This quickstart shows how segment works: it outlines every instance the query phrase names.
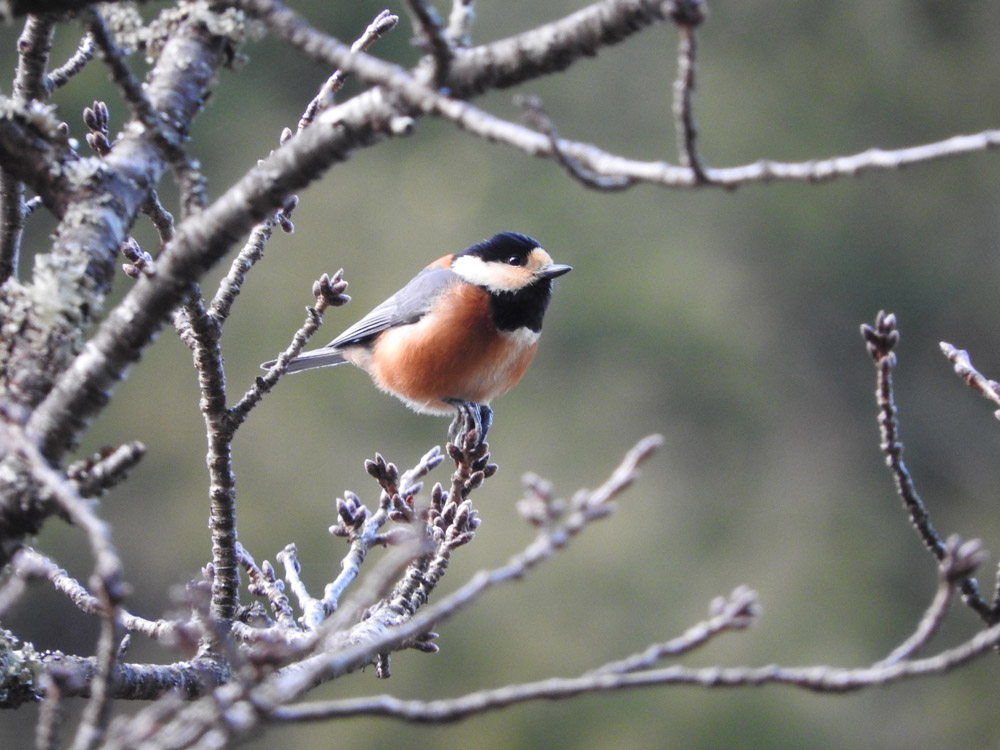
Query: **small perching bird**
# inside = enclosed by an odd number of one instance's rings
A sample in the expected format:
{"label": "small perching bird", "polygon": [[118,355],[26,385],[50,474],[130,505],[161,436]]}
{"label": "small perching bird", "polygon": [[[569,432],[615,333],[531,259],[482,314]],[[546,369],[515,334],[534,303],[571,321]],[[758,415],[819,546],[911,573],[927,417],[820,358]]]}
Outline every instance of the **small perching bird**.
{"label": "small perching bird", "polygon": [[[476,428],[480,442],[484,440],[492,422],[491,401],[511,389],[525,373],[535,354],[545,312],[551,298],[554,279],[570,271],[572,267],[555,263],[537,241],[521,233],[501,232],[460,252],[443,256],[423,269],[407,284],[324,347],[303,353],[287,362],[287,373],[350,363],[366,371],[379,388],[396,396],[417,412],[444,415],[457,411],[448,436],[454,441],[464,429]],[[276,360],[261,365],[268,370]]]}

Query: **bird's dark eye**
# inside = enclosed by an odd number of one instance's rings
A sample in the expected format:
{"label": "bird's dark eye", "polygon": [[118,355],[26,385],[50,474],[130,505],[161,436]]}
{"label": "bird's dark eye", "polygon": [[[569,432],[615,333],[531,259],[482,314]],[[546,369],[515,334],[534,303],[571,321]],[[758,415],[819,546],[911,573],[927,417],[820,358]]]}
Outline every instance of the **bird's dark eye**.
{"label": "bird's dark eye", "polygon": [[509,257],[506,261],[507,265],[518,266],[522,266],[526,264],[527,260],[525,256],[518,255],[514,255]]}

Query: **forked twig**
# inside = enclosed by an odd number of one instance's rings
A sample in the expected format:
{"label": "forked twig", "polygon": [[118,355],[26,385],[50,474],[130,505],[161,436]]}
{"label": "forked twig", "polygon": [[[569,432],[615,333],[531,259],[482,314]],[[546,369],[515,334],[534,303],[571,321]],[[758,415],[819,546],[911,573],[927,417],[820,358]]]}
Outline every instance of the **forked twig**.
{"label": "forked twig", "polygon": [[[949,549],[932,524],[929,511],[917,491],[913,480],[902,458],[903,445],[899,438],[899,428],[893,390],[892,374],[896,361],[895,347],[899,340],[896,316],[880,310],[873,325],[863,324],[860,331],[876,367],[877,377],[876,397],[879,409],[879,421],[882,451],[886,456],[886,462],[893,476],[898,494],[910,518],[911,522],[924,544],[940,563],[946,559]],[[997,622],[998,612],[985,601],[975,578],[965,576],[960,583],[964,602],[988,624]]]}

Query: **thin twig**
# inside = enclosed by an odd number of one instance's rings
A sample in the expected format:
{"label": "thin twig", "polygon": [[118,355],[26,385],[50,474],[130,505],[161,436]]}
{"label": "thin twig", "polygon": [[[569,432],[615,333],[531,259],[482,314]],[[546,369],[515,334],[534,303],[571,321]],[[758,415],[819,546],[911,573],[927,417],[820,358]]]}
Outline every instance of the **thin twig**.
{"label": "thin twig", "polygon": [[297,629],[290,604],[287,596],[275,577],[273,568],[265,561],[263,568],[257,566],[252,556],[241,544],[237,543],[236,552],[238,558],[248,577],[248,591],[254,595],[266,597],[270,604],[275,618],[280,626],[291,629]]}
{"label": "thin twig", "polygon": [[[163,141],[172,144],[171,137],[162,119],[143,90],[142,86],[129,69],[125,60],[126,55],[117,45],[101,14],[96,9],[89,9],[83,12],[83,17],[96,46],[109,69],[111,78],[133,114],[145,127],[158,134]],[[175,150],[171,156],[177,156]]]}
{"label": "thin twig", "polygon": [[[322,111],[329,107],[334,102],[334,96],[343,86],[348,74],[338,68],[325,82],[316,96],[308,105],[298,124],[298,131],[305,129],[315,118]],[[387,10],[382,10],[368,26],[362,35],[351,45],[351,50],[355,52],[363,52],[397,25],[399,18]]]}
{"label": "thin twig", "polygon": [[[365,463],[367,472],[378,482],[382,490],[378,508],[371,512],[355,494],[348,492],[337,500],[338,524],[331,528],[331,533],[348,538],[352,547],[341,563],[341,571],[335,580],[326,586],[322,603],[325,614],[337,612],[337,616],[325,626],[327,632],[336,632],[341,627],[356,621],[357,606],[340,612],[340,600],[344,592],[357,577],[369,551],[373,546],[393,544],[406,550],[393,556],[396,562],[389,565],[387,570],[404,560],[403,567],[408,568],[404,574],[391,580],[400,580],[399,586],[387,599],[389,607],[417,608],[411,603],[399,604],[400,586],[409,590],[413,577],[423,576],[427,560],[431,558],[436,546],[429,541],[434,535],[432,513],[433,504],[426,512],[418,512],[413,506],[413,496],[421,487],[420,479],[441,463],[443,458],[439,449],[435,448],[426,453],[414,467],[401,475],[396,466],[379,455]],[[395,532],[381,533],[381,528],[390,520],[408,524]],[[380,578],[371,583],[379,590],[390,584]],[[355,597],[355,603],[372,601],[363,597]],[[425,520],[423,533],[418,531],[420,519]],[[314,621],[306,626],[316,628],[320,622]]]}
{"label": "thin twig", "polygon": [[443,462],[443,456],[439,447],[435,446],[425,453],[417,463],[410,469],[404,472],[400,476],[398,484],[400,496],[404,497],[417,494],[421,491],[423,484],[421,480]]}
{"label": "thin twig", "polygon": [[442,86],[447,76],[454,54],[450,41],[446,33],[444,25],[436,9],[425,0],[405,0],[406,7],[414,21],[414,26],[421,46],[425,48],[430,54],[431,60],[431,68],[430,79],[436,89]]}
{"label": "thin twig", "polygon": [[653,668],[657,663],[665,658],[680,656],[702,646],[717,635],[734,630],[740,630],[749,627],[759,614],[759,607],[756,592],[744,586],[736,588],[728,597],[719,597],[711,603],[709,619],[699,622],[677,638],[661,644],[654,644],[642,652],[618,661],[609,663],[587,673],[589,674],[634,672]]}
{"label": "thin twig", "polygon": [[67,476],[76,486],[82,497],[92,497],[116,485],[125,479],[128,472],[139,463],[146,453],[146,446],[138,441],[130,441],[113,450],[109,450],[92,458],[74,463],[67,470]]}
{"label": "thin twig", "polygon": [[90,686],[91,695],[86,705],[71,750],[94,750],[104,739],[110,717],[113,672],[118,655],[122,635],[120,621],[111,607],[101,619],[101,627],[96,652],[97,670]]}
{"label": "thin twig", "polygon": [[295,597],[302,612],[301,623],[304,629],[311,630],[328,615],[322,601],[310,595],[300,575],[301,569],[297,556],[297,549],[295,544],[289,544],[276,556],[278,562],[282,564],[285,570],[285,580]]}
{"label": "thin twig", "polygon": [[343,603],[339,602],[323,631],[335,633],[342,629],[346,629],[357,623],[363,616],[379,616],[378,602],[391,599],[396,585],[399,581],[404,580],[416,561],[433,553],[433,545],[428,537],[410,533],[403,536],[400,542],[393,545],[386,555],[382,557],[374,568],[369,570],[357,590]]}
{"label": "thin twig", "polygon": [[332,277],[325,273],[313,283],[312,292],[316,300],[313,306],[306,309],[307,314],[304,323],[294,335],[288,348],[282,352],[267,373],[263,376],[256,378],[254,384],[228,412],[228,418],[231,429],[235,430],[243,423],[253,408],[274,386],[283,374],[289,361],[298,355],[322,324],[324,311],[330,306],[337,307],[347,304],[351,298],[345,292],[349,284],[343,280],[343,270],[339,269]]}
{"label": "thin twig", "polygon": [[[341,527],[350,537],[350,549],[340,562],[340,572],[334,580],[325,587],[321,608],[313,613],[327,615],[337,610],[343,593],[357,577],[370,548],[380,543],[379,531],[388,520],[391,506],[390,499],[384,495],[377,510],[370,512],[353,493],[345,493],[345,498],[336,500]],[[311,630],[321,623],[314,617],[310,620],[304,621],[304,625]],[[340,536],[340,530],[333,530]]]}
{"label": "thin twig", "polygon": [[598,672],[571,678],[554,678],[471,693],[460,698],[432,701],[404,700],[387,695],[321,702],[313,702],[274,708],[268,717],[273,721],[314,721],[347,716],[386,716],[417,723],[445,723],[527,702],[543,700],[563,700],[586,694],[603,693],[616,690],[671,685],[691,685],[709,688],[744,688],[775,684],[789,686],[820,693],[842,693],[891,684],[905,680],[947,672],[995,648],[1000,641],[1000,624],[979,632],[964,643],[928,658],[853,669],[824,666],[792,667],[779,666],[722,668],[718,667],[692,668],[677,666],[634,672]]}
{"label": "thin twig", "polygon": [[[886,457],[886,462],[893,476],[898,494],[910,518],[911,522],[924,544],[940,563],[947,556],[947,547],[932,524],[929,511],[917,491],[912,478],[902,458],[903,445],[899,438],[899,428],[893,390],[892,374],[896,361],[894,349],[899,339],[895,315],[879,311],[873,327],[864,323],[860,328],[867,348],[876,366],[877,378],[876,398],[879,410],[879,423],[881,438],[880,447]],[[964,578],[961,583],[964,602],[988,624],[996,623],[998,615],[982,597],[977,582],[974,578]]]}
{"label": "thin twig", "polygon": [[876,396],[879,409],[880,445],[896,483],[897,491],[909,514],[913,525],[928,549],[940,560],[944,558],[946,549],[942,540],[931,522],[929,512],[916,490],[911,476],[902,458],[904,448],[899,438],[899,429],[893,391],[892,372],[897,359],[893,350],[899,339],[895,315],[879,311],[874,326],[862,325],[861,330],[869,352],[877,368],[877,381]]}
{"label": "thin twig", "polygon": [[[449,454],[456,462],[450,492],[445,492],[437,485],[432,489],[430,506],[425,510],[411,514],[411,507],[400,497],[397,486],[386,487],[386,493],[400,517],[424,520],[424,537],[415,542],[425,544],[422,555],[417,553],[389,596],[371,612],[371,619],[389,624],[406,621],[426,604],[443,576],[455,549],[470,542],[480,524],[478,513],[472,506],[469,494],[496,472],[496,466],[489,463],[488,444],[479,441],[477,432],[470,430],[461,441],[462,446],[448,445]],[[400,648],[417,646],[429,650],[437,650],[428,641],[425,632],[398,644]],[[389,653],[387,649],[378,653],[377,672],[381,677],[388,677]]]}
{"label": "thin twig", "polygon": [[49,74],[46,83],[47,88],[52,91],[64,86],[86,66],[94,57],[96,50],[93,36],[88,33],[82,39],[77,49],[69,59],[61,66],[52,70]]}
{"label": "thin twig", "polygon": [[[56,17],[51,15],[29,15],[17,43],[18,59],[13,86],[13,101],[24,106],[32,101],[46,101],[48,93],[46,86],[46,68],[49,62],[52,43],[54,37]],[[0,284],[18,273],[21,242],[25,219],[27,215],[24,205],[24,185],[5,170],[0,172]]]}
{"label": "thin twig", "polygon": [[272,684],[273,689],[287,701],[298,695],[315,683],[351,672],[370,662],[373,654],[389,652],[401,643],[413,640],[470,605],[491,588],[520,578],[563,548],[590,523],[606,516],[613,510],[611,500],[631,483],[638,474],[638,466],[663,442],[660,436],[654,435],[643,439],[630,450],[608,480],[595,490],[577,492],[574,510],[561,523],[541,530],[530,544],[501,567],[478,573],[459,589],[423,609],[412,617],[390,629],[383,628],[371,618],[359,624],[346,639],[348,646],[336,653],[307,659],[281,673]]}
{"label": "thin twig", "polygon": [[140,84],[131,73],[125,61],[125,54],[119,49],[99,12],[92,7],[82,12],[94,41],[111,73],[111,77],[134,115],[154,136],[156,143],[176,174],[181,192],[181,204],[188,214],[207,205],[204,180],[195,161],[183,149],[179,135],[158,113]]}
{"label": "thin twig", "polygon": [[[972,365],[968,352],[957,348],[950,344],[942,341],[940,347],[943,353],[954,366],[955,371],[966,383],[970,387],[978,392],[995,405],[1000,406],[1000,383],[984,376]],[[1000,409],[995,414],[1000,419]]]}
{"label": "thin twig", "polygon": [[[996,405],[1000,405],[1000,383],[984,376],[973,366],[967,351],[961,350],[946,342],[940,342],[940,349],[954,366],[955,372],[965,381],[968,386],[977,391],[985,398]],[[1000,617],[1000,566],[998,566],[996,576],[991,612],[994,617]],[[1000,420],[1000,409],[993,413]]]}
{"label": "thin twig", "polygon": [[[413,498],[424,486],[420,480],[444,461],[440,448],[434,447],[423,456],[414,467],[400,474],[394,465],[377,455],[375,461],[366,461],[366,468],[383,489],[378,509],[374,513],[369,511],[353,493],[345,493],[344,499],[337,499],[339,523],[330,532],[351,540],[351,550],[341,563],[341,574],[324,590],[324,602],[327,610],[336,612],[324,629],[333,633],[358,621],[359,607],[369,605],[384,596],[392,607],[401,605],[393,598],[401,597],[405,602],[402,606],[413,611],[420,605],[409,599],[413,588],[401,583],[406,593],[399,589],[390,593],[393,581],[411,581],[415,577],[423,577],[429,561],[435,556],[437,544],[447,535],[445,531],[435,531],[434,507],[441,502],[441,487],[436,484],[431,494],[431,506],[424,510],[417,510]],[[397,549],[390,554],[392,561],[381,565],[378,574],[372,573],[366,578],[363,589],[355,594],[346,607],[340,604],[342,595],[357,576],[368,549],[377,545],[393,545]],[[406,525],[385,533],[379,533],[387,518]],[[399,564],[398,575],[388,578]],[[423,533],[418,531],[423,520]]]}
{"label": "thin twig", "polygon": [[695,30],[704,20],[705,10],[703,0],[674,0],[672,14],[680,33],[677,76],[674,83],[673,113],[676,121],[675,127],[681,164],[691,170],[696,185],[704,184],[708,179],[697,149],[697,130],[694,119],[693,106],[697,61],[697,41]]}
{"label": "thin twig", "polygon": [[452,8],[449,19],[446,35],[450,42],[457,47],[462,48],[470,46],[471,42],[471,31],[475,16],[475,0],[453,0]]}
{"label": "thin twig", "polygon": [[526,121],[533,127],[547,136],[554,159],[564,167],[569,175],[588,188],[609,192],[628,189],[634,184],[634,180],[626,176],[615,175],[609,176],[600,175],[587,168],[563,150],[554,122],[545,111],[539,97],[518,95],[514,99],[516,105],[521,107]]}
{"label": "thin twig", "polygon": [[[505,144],[533,156],[557,158],[561,155],[596,177],[612,180],[612,186],[627,180],[632,185],[643,183],[670,188],[690,188],[698,185],[693,170],[666,162],[638,161],[605,151],[590,143],[560,139],[554,144],[549,136],[493,116],[461,100],[428,97],[430,111],[478,137]],[[874,171],[900,170],[912,165],[1000,148],[1000,130],[987,130],[975,134],[954,136],[944,140],[895,150],[872,148],[860,153],[801,162],[782,162],[766,159],[742,166],[703,169],[707,186],[732,189],[746,185],[784,181],[818,183],[857,176]]]}
{"label": "thin twig", "polygon": [[964,542],[956,536],[952,536],[945,542],[949,552],[939,566],[939,585],[932,601],[912,634],[881,661],[877,662],[874,666],[886,666],[911,658],[930,641],[940,628],[944,621],[957,583],[971,576],[985,558],[979,540]]}
{"label": "thin twig", "polygon": [[230,447],[233,431],[229,422],[226,404],[225,380],[220,342],[221,329],[217,321],[206,311],[200,296],[193,296],[185,307],[194,342],[194,357],[201,395],[199,402],[206,428],[208,443],[207,461],[210,477],[210,525],[212,541],[212,590],[210,617],[217,627],[227,628],[232,621],[238,602],[238,577],[235,480],[233,471]]}
{"label": "thin twig", "polygon": [[90,698],[86,704],[74,743],[74,750],[89,750],[103,738],[109,716],[110,706],[111,681],[117,654],[118,637],[121,625],[120,603],[125,593],[121,562],[111,542],[108,526],[94,514],[89,504],[79,495],[68,481],[50,466],[40,451],[27,437],[20,428],[8,423],[5,436],[15,445],[15,449],[26,461],[32,473],[51,495],[62,511],[73,523],[85,531],[95,559],[91,585],[98,593],[101,601],[101,630],[97,650],[97,666],[94,677],[90,683]]}
{"label": "thin twig", "polygon": [[141,210],[151,221],[158,234],[161,249],[172,240],[174,232],[174,218],[161,203],[158,193],[155,189],[151,189],[149,195],[144,203]]}
{"label": "thin twig", "polygon": [[[55,590],[66,596],[80,612],[90,615],[101,615],[106,608],[103,602],[78,581],[57,565],[53,560],[31,548],[23,547],[13,556],[11,564],[15,575],[12,580],[26,581],[35,578],[43,578],[49,581]],[[178,623],[168,620],[151,620],[132,614],[124,609],[120,609],[120,617],[123,628],[129,632],[138,632],[153,640],[160,640],[174,636]],[[0,607],[1,614],[6,607]]]}
{"label": "thin twig", "polygon": [[44,697],[39,710],[39,715],[35,731],[35,750],[59,750],[62,746],[61,732],[66,713],[63,698],[64,689],[63,680],[64,676],[57,667],[47,671],[41,675],[40,680]]}
{"label": "thin twig", "polygon": [[263,256],[264,248],[272,234],[275,221],[271,218],[266,219],[255,226],[248,239],[233,261],[227,274],[221,282],[207,313],[221,325],[229,316],[232,306],[244,283],[248,272]]}

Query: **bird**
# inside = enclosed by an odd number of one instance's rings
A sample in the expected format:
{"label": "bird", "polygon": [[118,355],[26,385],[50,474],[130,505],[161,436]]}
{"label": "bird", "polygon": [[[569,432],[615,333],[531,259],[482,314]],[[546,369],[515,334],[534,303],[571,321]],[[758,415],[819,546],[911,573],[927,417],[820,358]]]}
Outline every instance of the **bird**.
{"label": "bird", "polygon": [[[515,232],[500,232],[459,252],[444,255],[421,270],[408,283],[324,347],[299,354],[286,363],[286,372],[292,373],[349,363],[365,371],[379,389],[395,396],[417,412],[444,416],[455,413],[447,436],[453,443],[463,434],[475,429],[479,444],[484,442],[494,418],[490,402],[510,390],[523,376],[536,353],[544,315],[552,296],[553,280],[573,270],[571,266],[556,263],[534,238]],[[271,369],[278,360],[262,363],[263,369]]]}

